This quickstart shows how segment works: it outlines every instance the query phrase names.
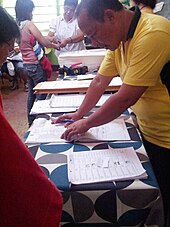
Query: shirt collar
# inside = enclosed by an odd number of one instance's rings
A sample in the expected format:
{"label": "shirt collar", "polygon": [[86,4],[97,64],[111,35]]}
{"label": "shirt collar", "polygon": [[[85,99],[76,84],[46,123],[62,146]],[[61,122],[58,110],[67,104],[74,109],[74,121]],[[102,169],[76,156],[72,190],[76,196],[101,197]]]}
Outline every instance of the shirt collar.
{"label": "shirt collar", "polygon": [[65,21],[66,23],[70,23],[74,20],[74,16],[70,21],[66,22],[64,18],[64,15],[61,15],[61,21]]}
{"label": "shirt collar", "polygon": [[141,15],[140,8],[139,10],[138,6],[135,6],[129,9],[132,11],[134,11],[134,14],[129,28],[126,40],[130,39],[131,37],[132,39],[135,32],[137,25]]}

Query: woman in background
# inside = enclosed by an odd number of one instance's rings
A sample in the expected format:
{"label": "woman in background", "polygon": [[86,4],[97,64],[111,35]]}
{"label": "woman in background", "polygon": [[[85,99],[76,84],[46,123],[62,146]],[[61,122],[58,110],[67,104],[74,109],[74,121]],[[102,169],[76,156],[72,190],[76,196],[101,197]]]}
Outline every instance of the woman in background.
{"label": "woman in background", "polygon": [[16,17],[18,23],[20,27],[21,33],[21,40],[19,45],[22,55],[24,68],[27,74],[28,80],[28,100],[27,104],[28,114],[28,121],[29,127],[35,118],[34,116],[29,114],[35,100],[35,99],[42,100],[46,98],[46,94],[41,94],[35,95],[33,89],[39,82],[47,81],[48,77],[50,77],[52,70],[51,65],[48,59],[44,53],[43,47],[52,48],[60,48],[57,44],[52,43],[44,37],[32,21],[32,14],[35,6],[32,0],[17,0],[15,5]]}
{"label": "woman in background", "polygon": [[[62,199],[60,193],[56,187],[46,176],[33,158],[31,154],[14,131],[8,122],[3,112],[1,93],[0,94],[0,164],[1,162],[0,171],[0,227],[57,227],[59,226],[62,210]],[[14,40],[20,38],[20,32],[16,23],[10,15],[0,6],[0,69],[4,62],[5,62],[9,52],[14,48]]]}

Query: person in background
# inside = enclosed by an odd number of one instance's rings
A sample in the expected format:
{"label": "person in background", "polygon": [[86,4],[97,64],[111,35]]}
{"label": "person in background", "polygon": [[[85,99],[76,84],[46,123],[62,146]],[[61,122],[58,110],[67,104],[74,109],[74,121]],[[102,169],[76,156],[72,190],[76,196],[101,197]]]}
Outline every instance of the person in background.
{"label": "person in background", "polygon": [[[0,226],[5,227],[48,227],[55,227],[59,226],[62,210],[62,198],[60,192],[52,182],[48,179],[36,162],[29,151],[17,135],[8,122],[3,111],[1,92],[0,94],[0,163],[1,161],[0,173]],[[15,38],[20,39],[20,31],[14,19],[0,6],[0,68],[4,62],[5,62],[9,51],[13,50]]]}
{"label": "person in background", "polygon": [[139,8],[142,12],[153,13],[153,9],[154,9],[156,5],[156,1],[158,0],[130,0],[130,4],[133,8],[133,6],[138,6]]}
{"label": "person in background", "polygon": [[12,53],[11,52],[8,58],[7,59],[14,65],[15,73],[18,80],[18,75],[22,80],[24,84],[24,89],[27,93],[28,91],[28,86],[27,77],[24,70],[23,64],[22,55],[20,51],[18,46],[16,44]]}
{"label": "person in background", "polygon": [[11,91],[19,88],[18,79],[19,79],[18,77],[23,80],[24,84],[24,89],[27,93],[28,89],[27,77],[24,71],[22,59],[22,55],[17,46],[9,53],[9,54],[6,61],[1,68],[1,70],[3,78],[8,79],[9,81]]}
{"label": "person in background", "polygon": [[11,90],[15,90],[17,87],[17,82],[16,82],[17,80],[15,76],[15,69],[13,63],[7,60],[6,60],[1,67],[1,73],[2,77],[1,75],[2,80],[5,79],[7,79],[9,81],[9,85]]}
{"label": "person in background", "polygon": [[59,48],[59,45],[52,43],[43,36],[39,30],[32,21],[32,13],[34,9],[34,3],[30,0],[17,0],[15,6],[16,18],[21,30],[21,40],[19,44],[19,47],[22,54],[24,68],[27,75],[28,81],[28,100],[27,104],[28,114],[28,123],[30,127],[35,118],[35,116],[29,114],[35,100],[35,99],[42,100],[46,98],[46,94],[41,94],[35,95],[33,90],[34,86],[41,82],[46,81],[51,76],[52,70],[51,64],[46,56],[45,56],[43,47],[54,48]]}
{"label": "person in background", "polygon": [[[77,9],[76,14],[79,26],[83,33],[90,38],[94,46],[104,46],[108,49],[104,59],[96,76],[93,80],[79,109],[74,113],[61,116],[54,123],[68,119],[77,120],[73,123],[65,125],[66,129],[61,138],[71,141],[73,137],[85,132],[89,129],[109,122],[121,115],[126,110],[131,107],[136,116],[139,127],[143,140],[144,145],[151,162],[161,190],[165,209],[165,217],[169,218],[170,200],[170,118],[170,91],[169,80],[170,58],[170,21],[164,17],[147,13],[141,13],[137,6],[130,9],[131,10],[124,9],[123,5],[117,0],[82,0]],[[120,75],[123,83],[118,92],[112,94],[108,100],[103,105],[87,118],[83,118],[96,104],[110,82],[115,75]],[[170,227],[169,222],[165,226]]]}
{"label": "person in background", "polygon": [[75,9],[76,9],[78,2],[78,0],[65,0],[64,3],[64,11],[63,15],[58,16],[56,19],[51,20],[49,31],[47,38],[52,42],[55,42],[59,44],[60,49],[61,50],[56,52],[57,57],[60,53],[70,51],[76,51],[85,49],[85,46],[83,40],[84,40],[84,36],[80,29],[79,29],[76,18],[74,18]]}

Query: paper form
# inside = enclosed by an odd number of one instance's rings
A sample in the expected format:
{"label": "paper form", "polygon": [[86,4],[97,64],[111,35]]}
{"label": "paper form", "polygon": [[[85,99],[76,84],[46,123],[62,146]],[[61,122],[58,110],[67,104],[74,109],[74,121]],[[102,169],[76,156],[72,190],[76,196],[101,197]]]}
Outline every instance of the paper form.
{"label": "paper form", "polygon": [[97,75],[93,74],[85,74],[83,75],[77,75],[77,80],[87,80],[92,79]]}
{"label": "paper form", "polygon": [[125,124],[124,119],[120,118],[118,119],[116,119],[108,123],[97,127],[91,128],[86,133],[85,135],[79,138],[79,141],[85,142],[94,141],[104,141],[121,140],[130,140],[130,137]]}
{"label": "paper form", "polygon": [[143,168],[137,155],[132,146],[129,148],[115,149],[111,148],[102,150],[96,150],[80,152],[73,152],[69,155],[68,160],[68,174],[70,182],[74,184],[83,184],[99,182],[110,181],[115,181],[135,179],[140,179],[147,178],[147,174],[144,168]]}
{"label": "paper form", "polygon": [[30,114],[34,114],[47,113],[63,113],[76,111],[76,108],[71,106],[72,107],[62,107],[61,105],[59,106],[54,107],[56,108],[52,108],[50,105],[50,99],[48,100],[39,100],[35,102],[34,103],[32,108],[30,112]]}
{"label": "paper form", "polygon": [[[124,120],[120,118],[121,119],[115,119],[115,120],[104,125],[103,125],[89,129],[89,131],[82,135],[77,136],[72,139],[72,140],[76,140],[82,142],[103,141],[125,140],[130,140],[130,137],[127,130]],[[36,143],[57,142],[64,142],[66,141],[60,138],[63,133],[66,129],[63,124],[51,124],[51,120],[48,120],[40,118],[34,120],[33,125],[30,130],[30,132],[25,142],[26,143]]]}
{"label": "paper form", "polygon": [[[72,94],[58,95],[54,94],[51,96],[50,103],[50,107],[54,108],[55,107],[79,107],[83,101],[83,100],[85,96],[84,94],[76,94],[70,95]],[[100,106],[104,104],[103,103],[110,97],[110,94],[105,94],[107,95],[102,95],[100,99],[96,105],[96,106]]]}
{"label": "paper form", "polygon": [[77,81],[78,80],[72,81],[65,80],[61,80],[59,81],[48,81],[42,82],[35,86],[34,89],[35,90],[40,90],[61,89],[65,90],[66,89],[72,89],[81,88],[85,88],[89,87],[89,86],[91,82],[91,80]]}
{"label": "paper form", "polygon": [[51,124],[51,120],[47,120],[43,118],[44,119],[40,118],[39,119],[35,119],[31,128],[30,127],[30,132],[25,142],[26,144],[37,143],[46,143],[51,142],[66,141],[61,139],[60,138],[61,134],[63,133],[65,129],[63,125],[60,125],[56,126],[55,124]]}

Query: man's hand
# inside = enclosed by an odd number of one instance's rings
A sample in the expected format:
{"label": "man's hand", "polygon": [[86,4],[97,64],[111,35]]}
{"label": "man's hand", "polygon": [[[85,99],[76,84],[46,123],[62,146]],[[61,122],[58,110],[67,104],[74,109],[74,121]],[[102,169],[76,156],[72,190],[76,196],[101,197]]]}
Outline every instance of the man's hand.
{"label": "man's hand", "polygon": [[60,123],[66,121],[67,119],[76,121],[77,120],[81,119],[80,118],[78,114],[78,112],[73,113],[65,114],[64,114],[58,117],[58,118],[53,120],[52,123],[53,124]]}
{"label": "man's hand", "polygon": [[53,44],[53,48],[58,49],[56,50],[60,51],[60,44],[52,43]]}
{"label": "man's hand", "polygon": [[70,39],[67,38],[67,39],[62,40],[60,44],[60,48],[62,48],[66,46],[66,45],[70,43]]}
{"label": "man's hand", "polygon": [[73,123],[66,124],[65,127],[67,128],[63,134],[61,135],[61,139],[64,139],[68,141],[72,141],[76,138],[77,138],[81,135],[85,133],[89,128],[87,124],[87,120],[86,119],[83,119],[79,120]]}

